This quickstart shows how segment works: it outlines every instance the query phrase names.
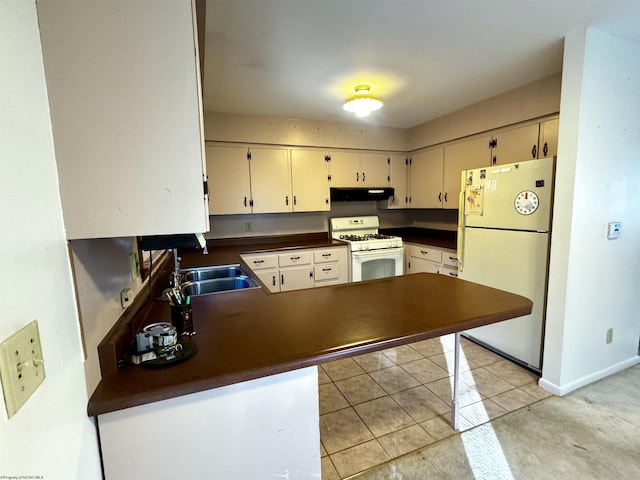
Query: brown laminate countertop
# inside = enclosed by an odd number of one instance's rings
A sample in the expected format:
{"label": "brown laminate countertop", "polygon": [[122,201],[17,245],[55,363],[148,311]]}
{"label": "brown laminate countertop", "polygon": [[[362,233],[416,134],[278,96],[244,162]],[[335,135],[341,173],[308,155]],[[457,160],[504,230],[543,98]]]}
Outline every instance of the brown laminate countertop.
{"label": "brown laminate countertop", "polygon": [[[241,382],[455,332],[531,313],[532,302],[521,296],[437,274],[420,273],[411,275],[273,294],[263,288],[192,297],[194,327],[197,333],[192,339],[199,352],[187,361],[170,367],[151,369],[129,365],[102,379],[88,404],[88,414],[92,416]],[[170,321],[169,309],[166,302],[154,302],[148,316],[150,321]],[[210,255],[217,260],[234,258],[231,248]]]}

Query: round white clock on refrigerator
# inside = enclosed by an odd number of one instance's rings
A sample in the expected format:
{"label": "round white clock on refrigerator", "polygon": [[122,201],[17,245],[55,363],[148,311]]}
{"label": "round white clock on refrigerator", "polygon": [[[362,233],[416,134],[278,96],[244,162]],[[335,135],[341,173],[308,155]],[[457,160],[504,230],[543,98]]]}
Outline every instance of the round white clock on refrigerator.
{"label": "round white clock on refrigerator", "polygon": [[529,215],[535,212],[539,205],[539,200],[538,196],[534,191],[526,190],[521,192],[515,197],[514,204],[516,211],[522,215]]}

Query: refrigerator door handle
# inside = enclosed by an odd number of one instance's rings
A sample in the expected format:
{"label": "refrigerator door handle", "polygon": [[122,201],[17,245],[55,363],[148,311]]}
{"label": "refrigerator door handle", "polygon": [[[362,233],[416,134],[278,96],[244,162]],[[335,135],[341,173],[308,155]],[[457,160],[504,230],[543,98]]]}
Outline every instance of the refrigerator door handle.
{"label": "refrigerator door handle", "polygon": [[465,212],[464,214],[465,201],[466,171],[461,171],[461,185],[459,197],[458,220],[457,245],[458,267],[458,272],[463,272],[464,256],[465,219]]}

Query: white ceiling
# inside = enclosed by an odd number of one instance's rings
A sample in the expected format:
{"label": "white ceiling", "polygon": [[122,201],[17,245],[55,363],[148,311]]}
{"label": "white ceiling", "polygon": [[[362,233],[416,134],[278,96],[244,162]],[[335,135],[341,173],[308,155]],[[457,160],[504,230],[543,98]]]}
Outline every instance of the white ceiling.
{"label": "white ceiling", "polygon": [[[372,125],[408,128],[560,71],[562,67],[563,36],[574,29],[591,26],[640,43],[640,0],[207,0],[204,97],[204,111],[280,116],[329,121],[363,122]],[[384,100],[384,107],[364,120],[342,111],[342,104],[357,84],[372,84],[372,92]]]}

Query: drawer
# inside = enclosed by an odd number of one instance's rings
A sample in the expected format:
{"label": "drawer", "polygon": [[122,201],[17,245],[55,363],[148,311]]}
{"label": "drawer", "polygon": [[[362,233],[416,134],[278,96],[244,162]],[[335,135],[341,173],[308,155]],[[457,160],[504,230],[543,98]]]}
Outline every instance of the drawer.
{"label": "drawer", "polygon": [[306,265],[311,264],[311,258],[312,256],[310,252],[294,251],[283,254],[278,254],[278,265],[281,267],[285,267],[299,265]]}
{"label": "drawer", "polygon": [[407,245],[407,248],[409,256],[420,258],[434,262],[438,263],[442,263],[442,250],[435,248],[427,246],[419,245]]}
{"label": "drawer", "polygon": [[278,257],[273,254],[269,255],[255,254],[249,255],[242,255],[241,257],[245,262],[249,268],[253,270],[257,270],[271,268],[277,268],[278,264]]}
{"label": "drawer", "polygon": [[316,282],[320,282],[326,280],[334,280],[339,278],[340,274],[340,268],[339,264],[327,264],[321,265],[314,266],[314,278]]}
{"label": "drawer", "polygon": [[449,266],[453,267],[457,269],[458,265],[458,260],[457,253],[454,251],[443,250],[442,253],[442,261],[443,265]]}
{"label": "drawer", "polygon": [[321,250],[314,250],[313,255],[314,264],[333,262],[338,261],[340,256],[340,250],[336,249],[326,249]]}
{"label": "drawer", "polygon": [[440,270],[441,274],[457,278],[458,276],[458,270],[457,268],[453,268],[449,266],[443,266]]}

